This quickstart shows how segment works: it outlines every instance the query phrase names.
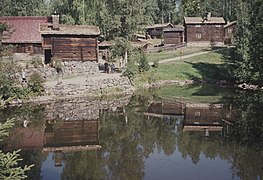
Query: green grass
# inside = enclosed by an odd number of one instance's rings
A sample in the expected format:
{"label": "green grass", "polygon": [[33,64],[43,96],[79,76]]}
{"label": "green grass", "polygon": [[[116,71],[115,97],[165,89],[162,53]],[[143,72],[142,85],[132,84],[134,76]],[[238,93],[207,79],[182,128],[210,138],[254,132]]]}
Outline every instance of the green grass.
{"label": "green grass", "polygon": [[222,88],[214,86],[210,86],[205,85],[201,86],[185,86],[181,87],[177,86],[166,86],[159,89],[155,92],[157,97],[161,99],[177,100],[185,102],[189,102],[208,103],[219,103],[222,98],[222,92],[223,92]]}
{"label": "green grass", "polygon": [[204,51],[208,51],[212,49],[210,48],[198,48],[192,47],[190,48],[181,48],[177,50],[173,51],[165,51],[154,53],[147,53],[146,55],[148,62],[154,62],[159,61],[165,59],[173,58],[181,56],[180,55],[180,53],[181,51],[183,56],[186,55],[192,54]]}
{"label": "green grass", "polygon": [[[157,80],[219,80],[223,78],[225,74],[224,73],[224,65],[223,61],[222,56],[220,53],[216,52],[210,52],[207,54],[201,55],[193,57],[192,57],[181,62],[182,61],[176,61],[168,63],[163,64],[159,64],[159,68],[152,68],[149,73],[151,73],[150,77]],[[144,78],[148,76],[147,75],[143,74]],[[155,76],[155,78],[152,77]]]}

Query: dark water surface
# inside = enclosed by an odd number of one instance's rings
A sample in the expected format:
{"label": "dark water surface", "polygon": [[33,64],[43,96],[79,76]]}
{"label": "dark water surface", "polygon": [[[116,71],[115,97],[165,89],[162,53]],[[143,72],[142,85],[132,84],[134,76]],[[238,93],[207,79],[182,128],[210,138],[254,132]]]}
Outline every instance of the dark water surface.
{"label": "dark water surface", "polygon": [[26,105],[6,108],[0,111],[1,121],[14,117],[17,123],[10,134],[10,138],[0,147],[6,151],[21,149],[22,164],[35,164],[34,168],[28,173],[28,179],[45,179],[49,180],[64,179],[118,179],[122,180],[131,179],[167,180],[180,179],[184,180],[193,179],[223,180],[232,179],[263,179],[263,92],[251,91],[245,91],[206,86],[178,87],[171,86],[140,93],[133,96],[120,97],[116,100],[110,99],[100,99],[94,100],[83,98],[38,105]]}

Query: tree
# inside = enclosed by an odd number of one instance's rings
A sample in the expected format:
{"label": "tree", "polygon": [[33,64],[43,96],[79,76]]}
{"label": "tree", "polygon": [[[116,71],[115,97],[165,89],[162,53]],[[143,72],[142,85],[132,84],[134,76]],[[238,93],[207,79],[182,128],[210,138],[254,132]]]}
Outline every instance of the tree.
{"label": "tree", "polygon": [[[19,150],[17,151],[4,153],[1,149],[0,152],[0,179],[24,179],[27,177],[25,173],[30,170],[33,166],[33,165],[26,166],[28,165],[26,165],[22,168],[18,166],[18,162],[22,160],[22,159],[19,158]],[[4,123],[5,124],[0,123],[0,141],[2,141],[4,137],[8,136],[8,134],[7,130],[11,128],[14,124],[14,120],[9,120]]]}
{"label": "tree", "polygon": [[263,43],[261,40],[263,36],[263,13],[262,15],[263,2],[259,0],[253,0],[251,1],[241,1],[237,9],[237,22],[238,20],[237,29],[237,47],[235,53],[232,54],[232,60],[228,63],[233,67],[232,70],[233,74],[239,83],[245,83],[258,85],[263,86],[263,59],[262,55],[263,51]]}

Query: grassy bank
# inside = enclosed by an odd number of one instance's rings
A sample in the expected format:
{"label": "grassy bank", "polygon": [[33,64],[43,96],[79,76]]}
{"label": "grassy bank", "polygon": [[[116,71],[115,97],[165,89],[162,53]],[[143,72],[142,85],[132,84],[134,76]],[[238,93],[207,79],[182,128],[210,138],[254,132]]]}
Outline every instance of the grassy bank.
{"label": "grassy bank", "polygon": [[153,53],[148,53],[147,52],[146,57],[149,63],[150,62],[157,62],[164,59],[168,59],[178,57],[180,57],[180,53],[183,56],[205,51],[210,51],[211,49],[211,48],[187,47],[183,47],[185,48],[181,48],[174,51],[165,51]]}
{"label": "grassy bank", "polygon": [[[219,51],[212,51],[206,54],[193,57],[186,59],[182,61],[176,61],[168,63],[163,64],[159,64],[158,68],[153,68],[149,71],[136,77],[134,81],[136,85],[138,85],[146,82],[150,83],[162,80],[200,80],[213,81],[226,80],[226,70],[225,65],[222,54],[225,49],[223,49]],[[172,52],[167,52],[168,55]]]}

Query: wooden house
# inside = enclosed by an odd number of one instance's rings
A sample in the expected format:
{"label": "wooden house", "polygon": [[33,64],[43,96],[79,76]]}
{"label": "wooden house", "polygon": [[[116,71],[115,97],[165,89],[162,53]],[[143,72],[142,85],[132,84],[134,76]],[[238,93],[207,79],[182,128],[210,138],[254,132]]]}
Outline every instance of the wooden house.
{"label": "wooden house", "polygon": [[167,28],[163,30],[163,34],[164,42],[165,45],[180,45],[184,43],[184,27],[182,26],[176,26],[173,28]]}
{"label": "wooden house", "polygon": [[236,35],[236,29],[237,21],[232,21],[234,22],[231,22],[225,25],[224,28],[224,44],[230,45],[234,44],[234,39]]}
{"label": "wooden house", "polygon": [[40,24],[40,32],[43,40],[42,42],[42,46],[44,50],[45,58],[45,63],[49,63],[52,57],[64,61],[98,61],[98,38],[100,31],[97,26],[73,25],[69,25],[59,24],[59,15],[52,15],[52,23]]}
{"label": "wooden house", "polygon": [[213,17],[207,16],[206,18],[198,17],[185,17],[184,19],[185,33],[185,40],[188,45],[206,45],[223,44],[224,40],[224,25],[226,24],[224,19],[222,18],[224,17]]}
{"label": "wooden house", "polygon": [[146,27],[146,37],[149,37],[153,39],[154,38],[162,38],[163,36],[163,30],[166,28],[171,28],[175,27],[170,23],[167,23],[165,24],[156,24],[149,26]]}
{"label": "wooden house", "polygon": [[7,34],[7,33],[4,34],[3,45],[14,45],[15,48],[14,48],[13,52],[18,53],[37,53],[41,54],[42,52],[42,42],[41,35],[39,31],[40,24],[44,23],[48,23],[49,18],[48,17],[36,16],[9,16],[5,17],[0,17],[0,23],[6,23],[11,29],[10,28],[11,33]]}

